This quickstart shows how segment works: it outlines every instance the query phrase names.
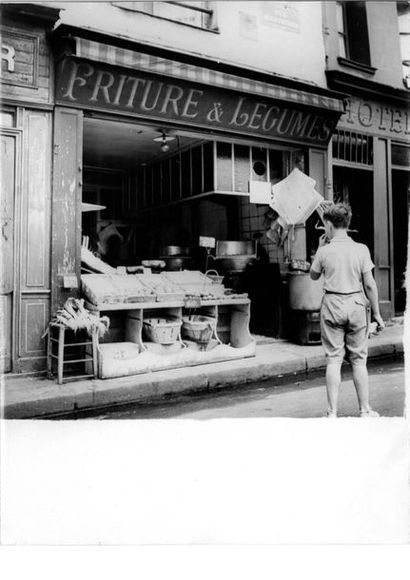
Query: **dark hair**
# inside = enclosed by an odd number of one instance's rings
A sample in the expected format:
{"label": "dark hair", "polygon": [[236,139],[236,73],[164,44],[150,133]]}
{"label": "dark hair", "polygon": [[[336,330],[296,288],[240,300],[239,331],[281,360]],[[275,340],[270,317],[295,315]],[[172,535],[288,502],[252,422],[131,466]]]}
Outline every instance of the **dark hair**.
{"label": "dark hair", "polygon": [[347,203],[337,203],[329,207],[323,214],[323,219],[331,222],[335,228],[342,228],[346,229],[349,227],[352,216],[352,211],[350,205]]}

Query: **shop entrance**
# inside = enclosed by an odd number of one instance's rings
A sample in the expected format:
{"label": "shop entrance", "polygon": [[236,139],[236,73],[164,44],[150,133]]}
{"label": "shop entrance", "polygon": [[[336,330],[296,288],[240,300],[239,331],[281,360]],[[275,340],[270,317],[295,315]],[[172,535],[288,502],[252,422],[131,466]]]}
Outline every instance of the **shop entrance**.
{"label": "shop entrance", "polygon": [[113,267],[132,266],[147,260],[166,259],[168,269],[206,269],[206,251],[199,247],[199,237],[204,236],[222,240],[259,240],[258,245],[276,261],[277,257],[266,235],[264,216],[269,204],[249,204],[249,181],[277,182],[291,171],[293,147],[274,148],[230,140],[216,141],[205,135],[183,130],[89,116],[84,118],[83,135],[82,235],[91,250],[100,253],[105,261]]}
{"label": "shop entrance", "polygon": [[373,196],[373,172],[369,170],[360,169],[342,166],[333,166],[334,202],[347,202],[351,205],[353,217],[351,222],[350,229],[357,231],[350,234],[355,241],[366,244],[370,251],[372,257],[374,257]]}
{"label": "shop entrance", "polygon": [[398,170],[392,170],[392,189],[393,211],[393,245],[394,267],[394,305],[396,314],[403,314],[406,307],[406,298],[405,277],[408,247],[408,229],[410,198],[410,172],[405,170]]}

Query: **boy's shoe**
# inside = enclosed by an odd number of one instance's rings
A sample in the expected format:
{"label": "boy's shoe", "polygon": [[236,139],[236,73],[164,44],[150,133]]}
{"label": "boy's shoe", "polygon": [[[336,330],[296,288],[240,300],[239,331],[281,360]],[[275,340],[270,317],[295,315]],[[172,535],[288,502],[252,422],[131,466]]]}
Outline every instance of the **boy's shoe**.
{"label": "boy's shoe", "polygon": [[371,417],[373,418],[380,417],[379,413],[371,409],[367,410],[369,411],[361,411],[360,413],[360,417],[366,418],[367,417]]}

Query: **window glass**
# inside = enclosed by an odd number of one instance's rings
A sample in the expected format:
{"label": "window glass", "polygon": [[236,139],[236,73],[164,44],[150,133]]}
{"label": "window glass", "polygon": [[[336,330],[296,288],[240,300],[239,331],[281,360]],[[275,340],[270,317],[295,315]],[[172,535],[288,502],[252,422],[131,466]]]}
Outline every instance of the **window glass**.
{"label": "window glass", "polygon": [[406,88],[410,88],[410,7],[407,2],[399,2],[397,5],[400,40],[403,78]]}
{"label": "window glass", "polygon": [[203,1],[156,1],[152,2],[112,2],[113,5],[126,10],[138,12],[143,12],[158,17],[205,29],[209,29],[214,28],[213,23],[214,14],[209,2]]}
{"label": "window glass", "polygon": [[391,161],[392,165],[396,165],[401,166],[408,168],[410,167],[410,147],[396,145],[392,145],[392,152]]}
{"label": "window glass", "polygon": [[366,6],[366,2],[347,1],[347,2],[337,2],[337,25],[339,40],[339,51],[340,56],[347,58],[358,63],[371,66],[368,33]]}

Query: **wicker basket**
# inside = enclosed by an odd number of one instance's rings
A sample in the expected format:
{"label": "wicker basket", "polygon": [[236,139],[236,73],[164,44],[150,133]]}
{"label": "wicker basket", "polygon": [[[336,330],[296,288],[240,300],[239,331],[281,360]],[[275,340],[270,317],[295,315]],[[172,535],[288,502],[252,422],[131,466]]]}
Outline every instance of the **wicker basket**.
{"label": "wicker basket", "polygon": [[171,318],[150,318],[144,320],[143,323],[144,330],[147,338],[153,342],[161,344],[173,344],[178,339],[182,323],[181,319]]}
{"label": "wicker basket", "polygon": [[213,284],[222,284],[224,277],[223,275],[219,275],[217,271],[215,270],[209,270],[206,272],[206,276],[211,280]]}
{"label": "wicker basket", "polygon": [[212,337],[215,326],[215,319],[211,317],[207,317],[198,315],[195,315],[189,318],[184,318],[182,327],[183,335],[192,340],[201,344],[208,344]]}

